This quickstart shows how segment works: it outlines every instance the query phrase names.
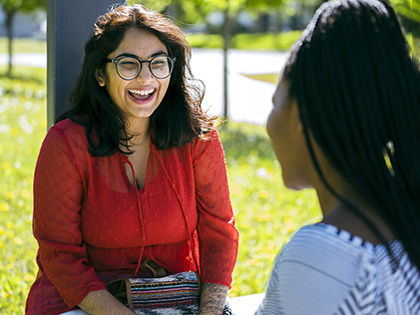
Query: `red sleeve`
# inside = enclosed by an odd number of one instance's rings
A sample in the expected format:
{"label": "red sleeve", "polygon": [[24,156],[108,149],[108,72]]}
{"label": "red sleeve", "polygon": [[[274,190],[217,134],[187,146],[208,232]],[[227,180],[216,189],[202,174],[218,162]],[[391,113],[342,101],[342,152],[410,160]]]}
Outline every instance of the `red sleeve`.
{"label": "red sleeve", "polygon": [[195,146],[194,172],[195,172],[196,193],[198,212],[198,236],[200,248],[200,261],[202,282],[206,282],[222,284],[229,287],[232,280],[232,273],[236,262],[238,243],[238,232],[234,225],[234,216],[231,205],[227,178],[225,158],[221,142],[217,132],[214,132],[211,140],[206,141],[198,140]]}
{"label": "red sleeve", "polygon": [[76,163],[73,151],[68,140],[63,131],[54,126],[46,136],[39,155],[35,171],[34,182],[34,212],[33,225],[34,235],[39,244],[38,257],[38,262],[40,266],[57,289],[67,306],[71,308],[78,304],[91,291],[105,289],[105,285],[97,276],[93,268],[88,265],[85,245],[82,240],[80,228],[80,213],[83,196],[83,183],[80,169]]}

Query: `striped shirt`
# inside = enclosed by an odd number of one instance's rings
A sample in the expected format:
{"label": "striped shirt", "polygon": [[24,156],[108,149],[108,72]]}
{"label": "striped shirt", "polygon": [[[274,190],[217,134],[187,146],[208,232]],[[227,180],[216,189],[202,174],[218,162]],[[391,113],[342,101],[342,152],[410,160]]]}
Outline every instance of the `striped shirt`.
{"label": "striped shirt", "polygon": [[321,223],[304,227],[295,234],[277,258],[268,285],[265,298],[255,315],[278,314],[291,314],[295,315],[304,314],[391,314],[395,315],[420,314],[420,275],[416,267],[411,264],[399,240],[388,243],[399,264],[391,260],[384,245],[374,245],[364,241],[360,238],[336,227]]}

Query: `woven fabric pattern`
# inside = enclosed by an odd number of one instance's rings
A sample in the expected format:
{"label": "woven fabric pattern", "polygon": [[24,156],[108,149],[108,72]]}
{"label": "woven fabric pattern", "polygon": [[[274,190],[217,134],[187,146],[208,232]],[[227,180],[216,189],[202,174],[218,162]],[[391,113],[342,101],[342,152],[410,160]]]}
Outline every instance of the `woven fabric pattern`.
{"label": "woven fabric pattern", "polygon": [[143,314],[165,314],[165,308],[172,314],[197,314],[199,308],[200,294],[199,284],[197,276],[194,272],[186,272],[178,274],[172,275],[161,278],[144,278],[146,279],[135,278],[129,279],[131,290],[131,300],[134,311]]}

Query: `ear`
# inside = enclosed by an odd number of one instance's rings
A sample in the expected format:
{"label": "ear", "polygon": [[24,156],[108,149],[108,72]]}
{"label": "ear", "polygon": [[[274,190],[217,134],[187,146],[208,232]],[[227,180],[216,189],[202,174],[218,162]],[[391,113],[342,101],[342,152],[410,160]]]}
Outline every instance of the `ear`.
{"label": "ear", "polygon": [[95,77],[98,83],[101,87],[104,87],[105,85],[105,78],[103,73],[104,72],[99,69],[96,69],[95,73]]}

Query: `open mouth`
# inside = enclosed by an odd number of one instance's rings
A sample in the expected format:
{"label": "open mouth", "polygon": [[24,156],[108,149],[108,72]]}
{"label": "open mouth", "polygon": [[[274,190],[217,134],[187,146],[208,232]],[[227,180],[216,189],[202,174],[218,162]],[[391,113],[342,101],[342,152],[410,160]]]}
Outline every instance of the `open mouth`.
{"label": "open mouth", "polygon": [[129,90],[129,95],[138,100],[144,101],[152,98],[156,91],[155,89],[151,89],[149,90]]}

